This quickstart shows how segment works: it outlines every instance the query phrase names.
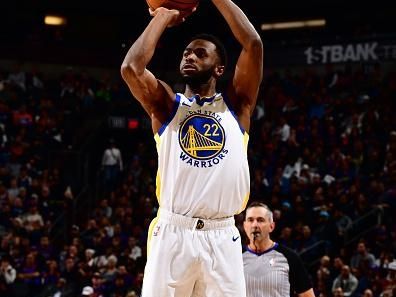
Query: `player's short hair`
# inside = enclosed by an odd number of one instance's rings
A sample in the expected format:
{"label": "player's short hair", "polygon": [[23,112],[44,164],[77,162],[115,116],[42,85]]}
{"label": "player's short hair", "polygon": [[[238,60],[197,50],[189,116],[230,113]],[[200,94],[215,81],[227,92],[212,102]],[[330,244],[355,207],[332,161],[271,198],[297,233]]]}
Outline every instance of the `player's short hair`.
{"label": "player's short hair", "polygon": [[203,33],[201,33],[196,35],[191,38],[190,42],[198,39],[202,39],[213,43],[216,47],[216,51],[220,59],[220,63],[224,66],[228,65],[227,64],[227,61],[228,59],[226,50],[224,45],[220,40],[220,39],[215,36],[211,34]]}
{"label": "player's short hair", "polygon": [[246,218],[246,214],[248,209],[256,207],[262,207],[266,209],[267,211],[267,216],[270,222],[273,222],[273,213],[271,209],[265,204],[261,202],[255,201],[251,202],[246,208],[245,213],[245,220]]}

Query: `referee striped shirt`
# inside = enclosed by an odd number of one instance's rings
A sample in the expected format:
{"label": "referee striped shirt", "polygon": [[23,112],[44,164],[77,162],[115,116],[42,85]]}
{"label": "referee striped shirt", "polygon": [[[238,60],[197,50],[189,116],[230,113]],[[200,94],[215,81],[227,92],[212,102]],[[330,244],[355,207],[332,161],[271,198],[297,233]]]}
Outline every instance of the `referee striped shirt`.
{"label": "referee striped shirt", "polygon": [[273,247],[261,253],[257,253],[251,250],[247,247],[243,254],[244,270],[246,283],[247,297],[287,297],[294,296],[294,293],[302,293],[308,290],[312,287],[308,274],[299,256],[292,250],[282,245],[276,243]]}

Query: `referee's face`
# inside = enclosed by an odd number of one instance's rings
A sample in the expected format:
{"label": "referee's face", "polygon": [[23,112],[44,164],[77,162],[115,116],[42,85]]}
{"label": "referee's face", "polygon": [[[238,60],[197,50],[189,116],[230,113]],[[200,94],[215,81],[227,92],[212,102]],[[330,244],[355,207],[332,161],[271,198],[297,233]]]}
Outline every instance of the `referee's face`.
{"label": "referee's face", "polygon": [[246,217],[244,223],[244,229],[250,241],[257,240],[264,240],[269,239],[269,234],[274,230],[275,224],[270,218],[267,212],[269,211],[263,207],[252,207],[247,209],[246,213]]}

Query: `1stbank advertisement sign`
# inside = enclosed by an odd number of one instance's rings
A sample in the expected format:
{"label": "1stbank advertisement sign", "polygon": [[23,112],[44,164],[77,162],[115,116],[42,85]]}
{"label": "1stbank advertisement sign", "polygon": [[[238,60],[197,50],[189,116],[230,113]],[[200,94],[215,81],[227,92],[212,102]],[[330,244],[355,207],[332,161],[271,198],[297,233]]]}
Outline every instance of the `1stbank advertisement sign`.
{"label": "1stbank advertisement sign", "polygon": [[363,41],[335,43],[331,42],[306,46],[274,45],[267,45],[266,50],[267,54],[265,63],[269,66],[293,66],[316,65],[343,63],[366,63],[387,62],[396,61],[396,40],[393,38],[385,38],[380,40]]}
{"label": "1stbank advertisement sign", "polygon": [[305,61],[306,64],[320,64],[337,63],[360,62],[375,62],[391,60],[396,60],[396,43],[390,44],[377,41],[373,41],[369,42],[365,42],[344,44],[340,44],[316,46],[311,46],[304,49]]}

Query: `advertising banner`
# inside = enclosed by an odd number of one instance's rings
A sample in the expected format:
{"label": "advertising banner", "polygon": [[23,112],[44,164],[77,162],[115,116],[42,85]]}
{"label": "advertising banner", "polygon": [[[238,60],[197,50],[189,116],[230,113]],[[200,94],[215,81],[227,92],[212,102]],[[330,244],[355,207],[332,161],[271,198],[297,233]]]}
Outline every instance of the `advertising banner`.
{"label": "advertising banner", "polygon": [[316,65],[343,63],[371,63],[391,61],[396,61],[396,38],[389,38],[384,40],[378,39],[379,40],[362,41],[339,43],[316,44],[308,46],[285,46],[267,45],[266,50],[266,65],[271,66],[293,66]]}

